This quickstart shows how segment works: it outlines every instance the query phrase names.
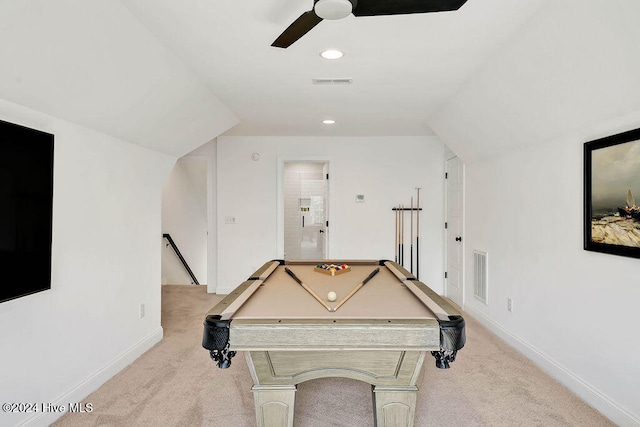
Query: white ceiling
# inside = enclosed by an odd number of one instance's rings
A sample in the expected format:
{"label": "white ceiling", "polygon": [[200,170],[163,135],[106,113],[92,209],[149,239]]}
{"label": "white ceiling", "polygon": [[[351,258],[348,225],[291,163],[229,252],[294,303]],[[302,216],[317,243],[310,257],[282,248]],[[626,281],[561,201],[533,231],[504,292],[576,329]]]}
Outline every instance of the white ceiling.
{"label": "white ceiling", "polygon": [[[201,0],[121,0],[151,31],[201,77],[225,105],[239,117],[240,123],[226,134],[235,135],[429,135],[428,118],[474,71],[477,67],[505,43],[509,37],[545,0],[470,0],[457,12],[356,18],[352,15],[340,21],[324,21],[286,50],[269,46],[280,33],[302,13],[312,8],[313,0],[253,0],[231,1]],[[312,78],[353,78],[352,86],[320,86],[312,84]],[[327,48],[338,48],[346,54],[341,60],[326,61],[318,53]],[[324,118],[334,118],[337,123],[331,127],[320,123]]]}
{"label": "white ceiling", "polygon": [[[356,18],[352,16],[339,21],[324,21],[288,49],[270,47],[274,39],[302,13],[312,8],[312,0],[98,0],[0,0],[0,98],[173,155],[183,155],[221,134],[234,135],[371,136],[433,135],[429,125],[431,116],[452,97],[482,64],[499,54],[515,32],[548,0],[470,0],[457,12]],[[344,78],[353,78],[351,86],[321,86],[310,83],[313,78]],[[324,48],[340,48],[346,56],[338,61],[326,61],[318,55]],[[320,122],[327,117],[338,121],[330,127]]]}
{"label": "white ceiling", "polygon": [[85,126],[125,140],[173,155],[180,156],[204,144],[236,123],[237,119],[176,55],[160,42],[117,0],[86,1],[82,0],[0,0],[0,99]]}

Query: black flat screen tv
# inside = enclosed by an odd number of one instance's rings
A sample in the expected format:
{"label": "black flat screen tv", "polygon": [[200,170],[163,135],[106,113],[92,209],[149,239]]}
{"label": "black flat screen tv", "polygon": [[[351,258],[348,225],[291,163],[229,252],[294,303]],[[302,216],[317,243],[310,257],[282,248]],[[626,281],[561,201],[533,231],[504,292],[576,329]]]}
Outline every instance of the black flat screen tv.
{"label": "black flat screen tv", "polygon": [[0,120],[0,302],[6,301],[50,289],[51,283],[52,216],[53,196],[53,165],[54,135]]}

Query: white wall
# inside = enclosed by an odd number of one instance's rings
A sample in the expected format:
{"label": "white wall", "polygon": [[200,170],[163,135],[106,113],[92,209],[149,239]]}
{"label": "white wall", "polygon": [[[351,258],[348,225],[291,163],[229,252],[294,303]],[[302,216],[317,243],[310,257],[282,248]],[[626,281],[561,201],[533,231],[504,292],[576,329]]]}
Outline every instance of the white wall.
{"label": "white wall", "polygon": [[[300,137],[218,137],[218,242],[219,262],[218,279],[219,293],[228,293],[265,262],[278,257],[278,183],[278,164],[284,160],[328,160],[330,177],[329,202],[329,258],[395,259],[395,216],[392,208],[400,203],[409,204],[411,196],[415,196],[415,187],[422,187],[421,200],[424,208],[421,219],[420,279],[441,293],[443,289],[443,177],[443,144],[436,137],[322,138]],[[355,203],[356,194],[365,194],[366,203]],[[236,217],[236,224],[225,224],[225,216]],[[250,157],[255,151],[261,155],[259,162],[253,161]]]}
{"label": "white wall", "polygon": [[[491,61],[487,62],[429,124],[466,163],[466,259],[470,261],[473,248],[489,252],[489,305],[484,305],[472,296],[473,282],[466,282],[466,309],[619,425],[640,425],[640,341],[636,340],[640,316],[640,260],[583,251],[583,143],[640,126],[640,28],[634,18],[640,15],[640,3],[628,0],[565,1],[549,2]],[[514,313],[507,312],[507,297],[514,299]],[[466,265],[466,278],[473,278],[471,262]]]}
{"label": "white wall", "polygon": [[[207,181],[208,165],[207,159],[186,156],[177,161],[168,179],[163,187],[162,196],[162,233],[169,233],[200,284],[205,286],[207,279],[207,247],[208,213]],[[173,250],[165,245],[163,250],[162,279],[162,284],[191,284],[193,281]]]}
{"label": "white wall", "polygon": [[[162,338],[160,322],[160,249],[161,236],[160,201],[161,187],[173,165],[175,158],[0,100],[0,119],[55,134],[54,167],[52,285],[50,290],[0,304],[0,402],[33,402],[63,404],[78,402]],[[45,425],[57,418],[59,413],[18,414],[0,412],[0,425],[14,425],[29,419],[33,424]],[[146,317],[139,319],[139,304],[145,304]]]}
{"label": "white wall", "polygon": [[[545,145],[537,149],[514,152],[488,162],[467,164],[466,237],[467,259],[472,259],[473,248],[489,252],[489,305],[482,304],[472,296],[473,283],[467,282],[466,309],[485,320],[500,333],[602,412],[621,425],[631,425],[640,421],[640,396],[638,356],[640,349],[636,328],[640,323],[637,306],[640,295],[640,264],[636,260],[582,251],[582,141],[572,139]],[[507,298],[513,298],[514,313],[507,312]],[[473,277],[472,266],[469,262],[466,269],[467,278]]]}
{"label": "white wall", "polygon": [[217,267],[218,263],[217,240],[217,174],[216,170],[217,146],[217,139],[214,139],[189,153],[185,157],[192,157],[207,162],[207,174],[206,178],[207,194],[207,273],[206,281],[208,292],[213,293],[217,292]]}

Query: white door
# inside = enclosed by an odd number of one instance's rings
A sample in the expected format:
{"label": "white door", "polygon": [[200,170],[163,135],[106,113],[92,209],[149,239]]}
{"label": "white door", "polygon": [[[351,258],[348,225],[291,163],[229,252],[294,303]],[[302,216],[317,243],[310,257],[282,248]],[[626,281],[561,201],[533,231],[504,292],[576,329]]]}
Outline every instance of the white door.
{"label": "white door", "polygon": [[463,307],[464,299],[464,279],[463,281],[464,262],[463,255],[464,251],[463,228],[463,200],[464,165],[458,157],[447,160],[446,196],[447,194],[446,219],[447,226],[446,233],[446,249],[447,247],[446,268],[447,275],[446,284],[446,294],[450,299],[461,307]]}

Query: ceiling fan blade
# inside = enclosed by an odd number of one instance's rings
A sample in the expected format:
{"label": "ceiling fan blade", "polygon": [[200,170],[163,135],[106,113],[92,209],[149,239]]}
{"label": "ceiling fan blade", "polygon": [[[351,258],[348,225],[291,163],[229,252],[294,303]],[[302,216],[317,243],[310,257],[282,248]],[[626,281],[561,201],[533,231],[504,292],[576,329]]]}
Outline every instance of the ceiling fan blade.
{"label": "ceiling fan blade", "polygon": [[388,15],[405,14],[422,13],[437,12],[458,10],[467,0],[359,0],[352,13],[356,16],[367,16]]}
{"label": "ceiling fan blade", "polygon": [[295,21],[270,45],[274,47],[286,48],[298,40],[324,19],[317,16],[313,10],[304,13]]}

